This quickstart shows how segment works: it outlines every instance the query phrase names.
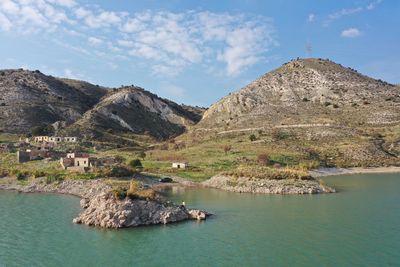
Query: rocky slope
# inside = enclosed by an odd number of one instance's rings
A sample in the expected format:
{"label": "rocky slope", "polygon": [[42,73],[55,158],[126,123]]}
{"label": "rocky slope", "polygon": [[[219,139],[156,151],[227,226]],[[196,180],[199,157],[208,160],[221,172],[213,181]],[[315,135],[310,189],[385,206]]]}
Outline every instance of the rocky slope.
{"label": "rocky slope", "polygon": [[181,134],[187,127],[196,123],[201,119],[204,109],[177,104],[171,101],[159,97],[141,88],[133,86],[116,89],[107,88],[81,81],[69,79],[57,78],[43,74],[39,71],[20,70],[0,70],[0,131],[12,133],[29,133],[34,127],[41,126],[56,125],[61,134],[70,134],[87,136],[91,139],[104,139],[105,130],[117,137],[126,134],[147,135],[157,139],[162,139]]}
{"label": "rocky slope", "polygon": [[347,68],[328,60],[316,59],[299,59],[285,64],[281,67],[262,76],[242,89],[223,98],[207,110],[197,128],[210,128],[221,127],[232,129],[270,125],[288,125],[328,123],[332,124],[349,125],[374,124],[386,124],[400,121],[400,88],[380,80],[376,80],[360,74],[351,68]]}
{"label": "rocky slope", "polygon": [[99,138],[103,132],[110,132],[122,134],[127,132],[140,135],[145,134],[158,139],[162,139],[181,134],[187,126],[193,125],[199,121],[201,117],[201,109],[180,105],[168,100],[159,97],[141,88],[132,86],[121,88],[104,98],[92,109],[85,113],[81,119],[75,123],[74,127],[78,128],[84,134]]}
{"label": "rocky slope", "polygon": [[[98,87],[85,83],[77,81],[72,81],[68,83],[54,77],[42,74],[40,71],[21,70],[4,70],[0,71],[0,131],[4,131],[14,133],[29,133],[33,127],[52,124],[57,121],[64,121],[68,123],[72,123],[81,117],[83,113],[92,108],[107,91],[103,88]],[[91,93],[94,86],[96,89],[96,94]]]}

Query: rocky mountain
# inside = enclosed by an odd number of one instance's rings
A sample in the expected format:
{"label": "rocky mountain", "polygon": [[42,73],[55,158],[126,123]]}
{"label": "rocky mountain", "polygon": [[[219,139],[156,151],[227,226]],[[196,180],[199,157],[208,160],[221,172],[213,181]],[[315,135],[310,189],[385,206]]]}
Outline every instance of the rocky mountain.
{"label": "rocky mountain", "polygon": [[0,131],[11,133],[30,133],[33,128],[52,124],[60,134],[71,134],[93,138],[103,139],[105,131],[114,135],[134,134],[141,135],[147,135],[153,138],[162,139],[177,135],[183,132],[187,126],[193,125],[201,119],[204,109],[200,108],[177,104],[169,100],[161,98],[141,88],[132,86],[113,89],[103,87],[82,81],[52,77],[44,74],[39,71],[20,70],[0,70]]}
{"label": "rocky mountain", "polygon": [[240,90],[225,97],[210,107],[205,113],[197,128],[215,128],[236,129],[276,125],[322,124],[359,125],[387,124],[400,121],[400,88],[383,81],[370,78],[359,73],[353,69],[344,67],[329,60],[317,59],[299,59],[285,64],[279,68],[262,76]]}
{"label": "rocky mountain", "polygon": [[0,71],[0,131],[15,133],[29,133],[32,128],[37,126],[48,125],[57,121],[65,121],[67,124],[72,123],[81,117],[84,113],[95,105],[108,91],[104,88],[98,87],[84,82],[68,80],[68,82],[54,77],[43,74],[39,71],[20,70],[6,70]]}
{"label": "rocky mountain", "polygon": [[100,139],[104,137],[104,133],[122,134],[127,133],[142,135],[144,134],[157,139],[163,139],[183,133],[186,127],[193,125],[201,119],[202,109],[177,104],[169,100],[161,98],[139,87],[130,86],[118,89],[104,98],[90,110],[83,115],[83,117],[70,127],[74,130],[79,129],[80,134],[96,139]]}

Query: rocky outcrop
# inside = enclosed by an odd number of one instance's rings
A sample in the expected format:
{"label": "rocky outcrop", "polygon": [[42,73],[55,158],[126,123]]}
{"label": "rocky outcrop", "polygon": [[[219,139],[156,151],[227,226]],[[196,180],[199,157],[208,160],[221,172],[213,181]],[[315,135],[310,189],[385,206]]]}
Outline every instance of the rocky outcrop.
{"label": "rocky outcrop", "polygon": [[313,179],[309,180],[293,179],[274,180],[270,179],[259,179],[247,177],[237,177],[218,175],[204,182],[203,185],[228,191],[243,193],[256,193],[279,194],[306,194],[329,193],[335,192],[334,189],[322,184],[318,181]]}
{"label": "rocky outcrop", "polygon": [[119,200],[110,194],[106,193],[99,195],[89,201],[87,200],[81,201],[82,208],[86,209],[77,217],[73,221],[74,223],[83,224],[100,227],[111,228],[122,228],[133,227],[143,225],[166,224],[192,219],[199,220],[205,220],[209,214],[205,212],[197,210],[188,210],[184,205],[178,206],[168,202],[164,203],[152,200],[131,199],[127,198],[123,200]]}
{"label": "rocky outcrop", "polygon": [[42,192],[66,194],[74,195],[82,198],[80,204],[84,211],[76,218],[72,221],[75,223],[107,228],[122,228],[139,226],[143,225],[164,224],[172,223],[191,219],[196,220],[205,220],[210,214],[206,212],[198,210],[188,210],[184,205],[179,206],[172,203],[159,200],[152,200],[134,199],[126,198],[122,200],[116,199],[110,192],[111,187],[100,180],[88,180],[83,181],[69,180],[50,184],[46,184],[42,179],[37,179],[29,185],[21,185],[13,183],[0,185],[0,189],[14,190],[26,193]]}

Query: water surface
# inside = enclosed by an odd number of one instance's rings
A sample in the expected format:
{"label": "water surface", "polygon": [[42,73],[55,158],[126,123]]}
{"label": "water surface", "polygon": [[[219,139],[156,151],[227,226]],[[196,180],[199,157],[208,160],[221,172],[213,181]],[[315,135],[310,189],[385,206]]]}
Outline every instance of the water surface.
{"label": "water surface", "polygon": [[329,177],[323,179],[330,185],[338,189],[340,193],[308,196],[257,195],[232,193],[206,189],[186,189],[176,188],[167,195],[176,202],[185,201],[188,206],[207,209],[217,215],[204,222],[187,222],[163,226],[142,227],[122,230],[103,230],[72,224],[72,219],[80,212],[79,199],[74,197],[46,194],[20,194],[12,192],[0,191],[0,266],[220,266],[400,266],[400,174],[363,175]]}

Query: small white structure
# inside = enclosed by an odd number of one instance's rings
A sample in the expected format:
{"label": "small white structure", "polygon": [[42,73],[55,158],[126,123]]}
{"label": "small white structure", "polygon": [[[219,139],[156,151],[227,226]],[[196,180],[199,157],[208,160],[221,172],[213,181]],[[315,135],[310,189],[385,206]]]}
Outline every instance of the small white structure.
{"label": "small white structure", "polygon": [[184,169],[188,167],[189,167],[189,166],[188,162],[176,162],[172,163],[172,168]]}
{"label": "small white structure", "polygon": [[51,143],[74,143],[78,142],[78,138],[76,137],[68,137],[50,136],[36,136],[35,138],[34,136],[34,141],[40,143],[46,142]]}

